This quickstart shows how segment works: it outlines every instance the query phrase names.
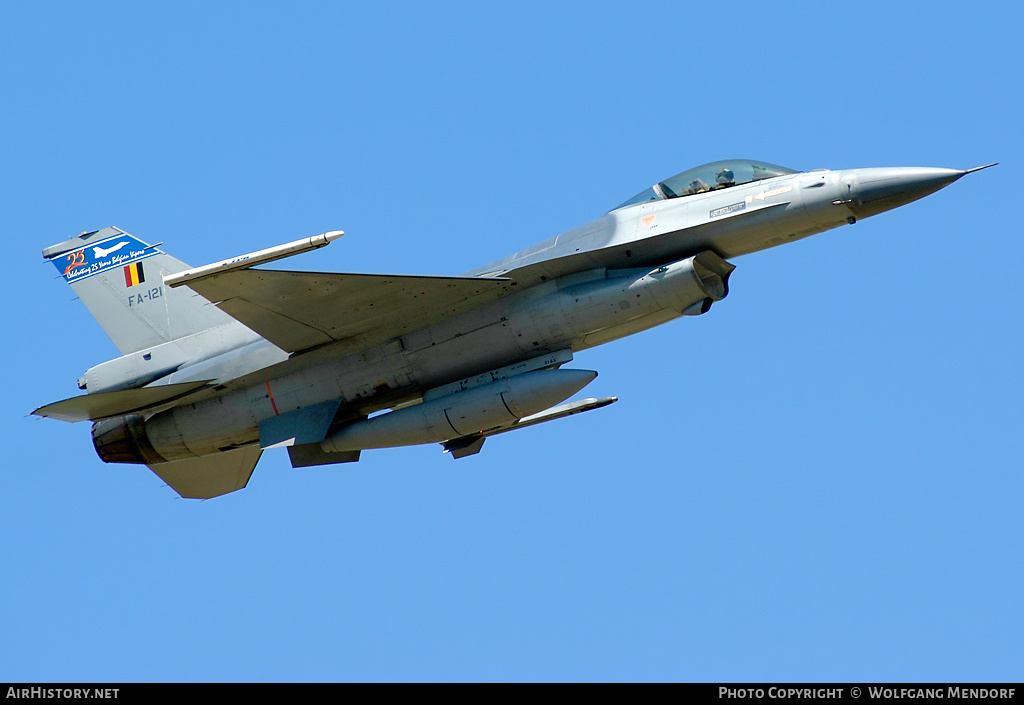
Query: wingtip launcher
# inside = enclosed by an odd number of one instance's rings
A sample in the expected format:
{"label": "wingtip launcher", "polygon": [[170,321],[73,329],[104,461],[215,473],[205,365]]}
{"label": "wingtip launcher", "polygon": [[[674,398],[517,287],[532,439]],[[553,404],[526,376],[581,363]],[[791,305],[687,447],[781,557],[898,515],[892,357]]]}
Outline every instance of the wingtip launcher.
{"label": "wingtip launcher", "polygon": [[191,281],[235,270],[247,268],[320,248],[341,237],[345,232],[336,230],[273,247],[173,274],[166,275],[163,283],[172,288],[184,285]]}

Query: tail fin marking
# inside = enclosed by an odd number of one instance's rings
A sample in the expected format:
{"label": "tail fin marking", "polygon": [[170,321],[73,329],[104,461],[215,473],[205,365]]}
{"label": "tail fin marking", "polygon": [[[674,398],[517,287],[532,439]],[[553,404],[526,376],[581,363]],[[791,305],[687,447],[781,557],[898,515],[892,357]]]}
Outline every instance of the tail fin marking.
{"label": "tail fin marking", "polygon": [[55,265],[60,275],[73,289],[123,355],[135,352],[227,323],[240,324],[208,301],[188,288],[173,289],[162,284],[165,275],[189,270],[189,266],[139,239],[115,227],[107,227],[44,249],[43,257]]}

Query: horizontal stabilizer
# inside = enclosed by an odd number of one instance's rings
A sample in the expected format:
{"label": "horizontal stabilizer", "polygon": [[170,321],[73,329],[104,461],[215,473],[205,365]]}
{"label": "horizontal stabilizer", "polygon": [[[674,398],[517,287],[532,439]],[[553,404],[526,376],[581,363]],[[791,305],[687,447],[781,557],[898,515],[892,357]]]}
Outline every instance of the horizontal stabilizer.
{"label": "horizontal stabilizer", "polygon": [[149,465],[148,467],[184,498],[207,499],[245,488],[263,452],[258,446],[248,446],[221,453],[189,459]]}
{"label": "horizontal stabilizer", "polygon": [[242,269],[195,279],[185,284],[234,318],[287,352],[296,352],[330,342],[359,336],[364,345],[373,345],[449,318],[503,297],[517,290],[508,279],[469,277],[435,277],[299,272],[270,270]]}
{"label": "horizontal stabilizer", "polygon": [[94,421],[132,414],[141,414],[182,398],[206,386],[208,381],[207,380],[122,390],[83,395],[50,404],[33,411],[34,415],[72,422],[88,420]]}

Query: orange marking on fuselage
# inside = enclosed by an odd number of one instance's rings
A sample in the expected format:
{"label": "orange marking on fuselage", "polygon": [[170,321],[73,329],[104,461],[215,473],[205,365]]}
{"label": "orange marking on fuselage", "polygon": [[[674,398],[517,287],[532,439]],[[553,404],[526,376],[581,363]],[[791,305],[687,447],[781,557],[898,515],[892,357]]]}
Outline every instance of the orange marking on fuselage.
{"label": "orange marking on fuselage", "polygon": [[265,382],[269,398],[271,402],[275,415],[281,415],[276,405],[270,385],[269,381]]}

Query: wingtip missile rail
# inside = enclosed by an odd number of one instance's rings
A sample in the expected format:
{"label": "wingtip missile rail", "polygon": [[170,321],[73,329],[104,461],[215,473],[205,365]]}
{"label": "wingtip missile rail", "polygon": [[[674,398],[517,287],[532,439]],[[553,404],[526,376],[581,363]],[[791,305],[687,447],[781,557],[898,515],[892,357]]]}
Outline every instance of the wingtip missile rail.
{"label": "wingtip missile rail", "polygon": [[345,232],[336,230],[273,247],[173,274],[164,276],[164,284],[173,288],[201,278],[247,268],[320,248],[341,237]]}

